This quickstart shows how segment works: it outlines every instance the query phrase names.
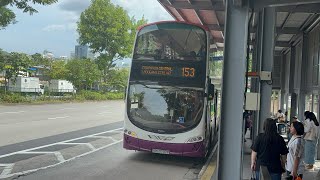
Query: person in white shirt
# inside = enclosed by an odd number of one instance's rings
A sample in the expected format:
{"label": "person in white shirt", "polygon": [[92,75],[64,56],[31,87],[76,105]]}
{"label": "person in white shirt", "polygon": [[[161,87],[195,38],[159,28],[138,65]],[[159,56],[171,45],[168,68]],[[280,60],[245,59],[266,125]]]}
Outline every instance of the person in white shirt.
{"label": "person in white shirt", "polygon": [[278,125],[278,133],[281,134],[282,134],[283,129],[286,127],[285,122],[286,117],[284,113],[283,114],[282,110],[278,110],[277,114],[276,115],[277,120],[278,122],[277,127]]}
{"label": "person in white shirt", "polygon": [[303,123],[295,121],[297,122],[292,122],[290,129],[290,133],[292,134],[292,138],[290,140],[288,144],[289,153],[287,155],[287,160],[286,165],[287,175],[288,175],[287,179],[294,180],[298,177],[303,178],[304,166],[303,162],[304,158],[304,142],[302,138],[302,137],[304,133],[304,128]]}
{"label": "person in white shirt", "polygon": [[304,137],[305,143],[305,164],[307,165],[306,168],[309,169],[313,169],[313,165],[315,164],[315,156],[317,143],[318,137],[318,129],[319,123],[314,113],[312,112],[310,112],[305,115],[306,116],[306,120],[304,122],[304,127],[305,133]]}

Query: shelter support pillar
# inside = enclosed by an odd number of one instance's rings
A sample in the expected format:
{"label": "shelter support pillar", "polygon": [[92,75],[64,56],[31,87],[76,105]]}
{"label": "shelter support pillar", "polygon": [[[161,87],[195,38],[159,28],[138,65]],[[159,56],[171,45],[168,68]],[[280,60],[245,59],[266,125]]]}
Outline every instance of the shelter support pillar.
{"label": "shelter support pillar", "polygon": [[291,96],[291,108],[290,115],[290,119],[286,119],[291,122],[292,117],[297,115],[297,95],[296,93],[292,93]]}
{"label": "shelter support pillar", "polygon": [[305,120],[304,119],[305,103],[305,98],[306,94],[304,92],[300,91],[299,96],[298,112],[298,119],[301,121]]}
{"label": "shelter support pillar", "polygon": [[[255,72],[259,72],[261,71],[261,67],[262,55],[263,55],[262,51],[263,43],[263,39],[261,38],[263,35],[264,30],[263,27],[264,13],[263,8],[258,14],[258,18],[256,34],[255,38],[256,40],[255,48],[256,54],[255,53],[256,62],[255,66],[253,66]],[[258,110],[259,111],[255,111],[254,117],[255,119],[253,123],[252,132],[253,130],[253,140],[252,138],[253,142],[259,133],[260,115],[260,111]],[[255,79],[254,78],[255,86],[255,92],[260,93],[260,89],[261,87],[259,78]]]}
{"label": "shelter support pillar", "polygon": [[241,7],[233,5],[233,0],[226,0],[226,18],[225,39],[224,62],[222,93],[221,114],[220,134],[218,164],[218,180],[242,179],[242,149],[243,135],[242,130],[244,124],[242,118],[244,99],[246,63],[246,54],[248,18],[249,9],[247,5]]}
{"label": "shelter support pillar", "polygon": [[[297,82],[295,82],[295,77],[296,71],[295,73],[296,67],[296,49],[293,47],[291,47],[290,67],[289,82],[289,90],[291,97],[291,101],[290,108],[291,106],[290,113],[291,114],[287,114],[291,117],[287,117],[286,116],[287,120],[291,121],[292,117],[297,115],[297,94],[295,92],[295,87]],[[288,112],[288,107],[287,110]],[[289,118],[291,119],[288,119]]]}
{"label": "shelter support pillar", "polygon": [[285,99],[286,94],[284,90],[282,88],[281,91],[281,97],[279,110],[280,109],[284,111],[285,109],[285,103],[286,105],[285,101],[286,97]]}
{"label": "shelter support pillar", "polygon": [[[267,71],[271,72],[273,68],[274,52],[274,41],[275,21],[276,15],[274,6],[269,8],[265,8],[263,14],[262,12],[263,18],[263,34],[258,38],[261,38],[263,44],[262,48],[261,71]],[[259,127],[259,133],[263,131],[263,122],[266,118],[270,118],[271,113],[270,115],[272,88],[272,84],[267,81],[261,81],[260,84],[260,94],[261,92],[260,101],[260,111],[259,122],[260,120]]]}
{"label": "shelter support pillar", "polygon": [[[304,112],[306,108],[306,97],[307,93],[306,90],[307,70],[307,63],[301,63],[301,79],[299,97],[299,101],[298,112],[299,110],[298,118],[300,121],[304,121]],[[309,51],[308,43],[308,35],[306,34],[303,35],[302,50],[302,62],[308,62],[308,49]]]}

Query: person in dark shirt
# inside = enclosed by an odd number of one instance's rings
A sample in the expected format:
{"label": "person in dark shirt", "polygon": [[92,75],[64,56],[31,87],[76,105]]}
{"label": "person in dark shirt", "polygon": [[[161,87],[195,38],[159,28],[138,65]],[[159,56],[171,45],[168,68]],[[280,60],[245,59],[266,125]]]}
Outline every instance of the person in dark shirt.
{"label": "person in dark shirt", "polygon": [[288,152],[284,139],[277,132],[276,121],[270,118],[267,118],[264,123],[264,133],[260,133],[257,137],[251,148],[252,149],[251,158],[251,169],[256,172],[257,180],[259,180],[260,171],[260,166],[266,166],[270,174],[272,180],[281,180],[281,176],[285,171],[284,167],[286,160],[286,156]]}
{"label": "person in dark shirt", "polygon": [[246,142],[246,138],[245,138],[248,128],[250,128],[252,123],[250,119],[252,114],[251,113],[250,111],[246,110],[247,111],[243,112],[243,118],[245,125],[244,138],[244,142]]}

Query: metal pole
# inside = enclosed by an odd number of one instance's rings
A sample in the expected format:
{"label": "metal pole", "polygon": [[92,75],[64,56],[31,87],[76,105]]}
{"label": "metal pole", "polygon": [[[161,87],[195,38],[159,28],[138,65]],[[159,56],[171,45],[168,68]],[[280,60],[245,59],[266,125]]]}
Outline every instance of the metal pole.
{"label": "metal pole", "polygon": [[[271,72],[273,68],[274,52],[274,43],[275,21],[275,16],[276,18],[275,8],[271,7],[272,8],[265,8],[264,13],[264,20],[263,26],[264,32],[262,38],[263,45],[262,50],[263,55],[262,57],[261,66],[261,70],[263,71],[267,71]],[[270,117],[271,101],[272,88],[272,84],[263,81],[259,84],[261,84],[260,107],[259,126],[259,132],[263,132],[263,123],[262,123],[265,119]]]}
{"label": "metal pole", "polygon": [[242,144],[243,140],[242,133],[243,122],[242,117],[244,101],[246,58],[246,54],[248,17],[249,10],[248,6],[238,7],[233,4],[233,0],[226,0],[226,19],[225,38],[224,61],[222,96],[221,111],[220,138],[219,142],[218,177],[219,180],[238,180],[242,179]]}

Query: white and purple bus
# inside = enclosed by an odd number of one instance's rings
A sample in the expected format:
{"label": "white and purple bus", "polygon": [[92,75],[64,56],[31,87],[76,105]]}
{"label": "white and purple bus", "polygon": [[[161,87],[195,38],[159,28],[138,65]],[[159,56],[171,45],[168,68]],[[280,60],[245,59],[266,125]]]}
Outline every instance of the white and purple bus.
{"label": "white and purple bus", "polygon": [[146,151],[156,153],[177,155],[195,157],[205,157],[208,151],[216,130],[216,123],[212,123],[211,118],[211,104],[213,103],[214,87],[211,83],[209,76],[209,34],[208,29],[202,26],[183,22],[169,21],[148,24],[139,28],[137,34],[133,54],[131,70],[127,90],[123,148],[131,150]]}

